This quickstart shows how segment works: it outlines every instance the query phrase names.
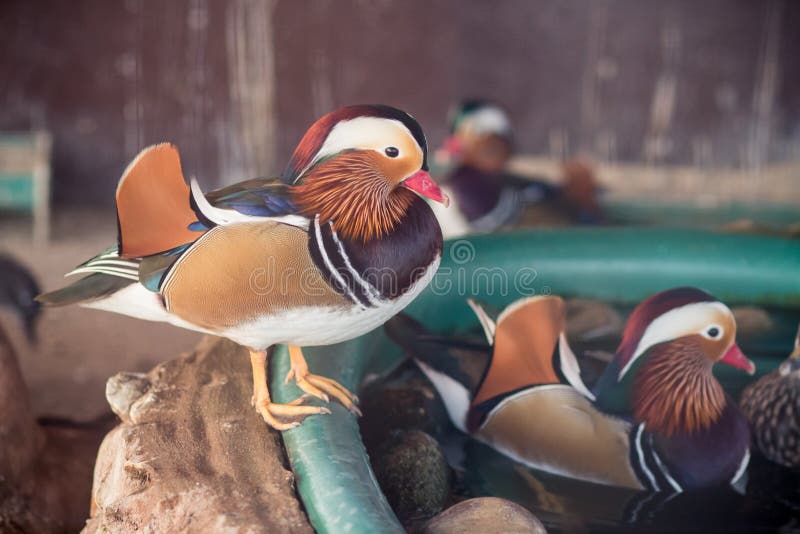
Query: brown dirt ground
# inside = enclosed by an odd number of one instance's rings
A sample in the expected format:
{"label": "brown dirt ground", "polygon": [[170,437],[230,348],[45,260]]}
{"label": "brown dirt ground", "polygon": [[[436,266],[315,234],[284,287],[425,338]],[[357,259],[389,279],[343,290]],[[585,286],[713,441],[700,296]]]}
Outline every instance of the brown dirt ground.
{"label": "brown dirt ground", "polygon": [[[143,321],[111,313],[71,306],[44,310],[38,327],[39,343],[33,347],[27,345],[19,325],[9,313],[0,310],[0,319],[12,338],[31,395],[34,412],[39,415],[58,416],[80,421],[89,420],[109,410],[104,394],[106,379],[120,371],[146,371],[156,365],[194,347],[201,335],[167,325]],[[37,246],[31,242],[29,220],[25,218],[0,219],[0,251],[12,254],[32,270],[44,291],[55,289],[64,284],[63,274],[114,242],[116,238],[116,225],[113,208],[87,208],[56,212],[53,219],[50,244]]]}

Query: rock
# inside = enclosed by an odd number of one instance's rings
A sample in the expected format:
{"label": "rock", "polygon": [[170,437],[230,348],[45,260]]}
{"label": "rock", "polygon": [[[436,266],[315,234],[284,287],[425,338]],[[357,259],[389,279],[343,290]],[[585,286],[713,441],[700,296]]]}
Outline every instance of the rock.
{"label": "rock", "polygon": [[372,463],[375,474],[383,492],[395,513],[402,522],[433,515],[441,510],[450,490],[450,471],[443,453],[435,439],[421,431],[399,432],[379,448]]}
{"label": "rock", "polygon": [[547,532],[542,523],[532,514],[528,510],[517,504],[504,499],[492,497],[482,497],[463,501],[449,508],[430,520],[421,530],[424,534],[458,534],[470,532],[491,533],[530,533],[541,534]]}
{"label": "rock", "polygon": [[440,436],[449,425],[449,419],[435,389],[414,365],[407,373],[412,375],[401,384],[369,389],[361,395],[364,414],[359,423],[363,441],[368,450],[373,450],[388,439],[394,431],[420,430],[433,436]]}
{"label": "rock", "polygon": [[14,485],[21,483],[28,474],[44,444],[44,436],[38,427],[32,412],[27,388],[23,380],[14,349],[4,331],[0,327],[0,473],[7,483]]}
{"label": "rock", "polygon": [[127,373],[114,376],[107,386],[108,401],[124,421],[106,436],[98,453],[94,476],[91,517],[84,532],[174,532],[190,530],[197,532],[313,532],[295,494],[293,475],[287,468],[279,433],[269,428],[251,407],[252,379],[247,351],[231,342],[208,337],[191,353],[157,366],[145,376]]}
{"label": "rock", "polygon": [[0,328],[0,532],[75,532],[83,527],[88,511],[93,466],[98,446],[109,426],[109,418],[82,424],[62,420],[36,421],[31,411],[27,389],[22,379],[13,349]]}
{"label": "rock", "polygon": [[111,378],[107,381],[105,390],[106,398],[113,412],[119,416],[125,422],[130,422],[130,417],[129,412],[133,403],[144,395],[149,389],[151,385],[150,381],[146,374],[140,373],[121,372]]}
{"label": "rock", "polygon": [[75,532],[84,526],[89,514],[93,472],[98,449],[105,435],[117,423],[117,419],[111,412],[88,423],[77,423],[67,420],[41,420],[40,425],[46,436],[44,450],[41,454],[37,467],[36,490],[45,510],[50,514],[56,513],[67,532]]}

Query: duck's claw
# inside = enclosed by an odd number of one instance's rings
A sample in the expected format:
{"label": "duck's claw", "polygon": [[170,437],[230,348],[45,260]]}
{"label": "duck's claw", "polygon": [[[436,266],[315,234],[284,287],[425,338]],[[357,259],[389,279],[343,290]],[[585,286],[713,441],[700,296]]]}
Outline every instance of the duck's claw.
{"label": "duck's claw", "polygon": [[[330,410],[326,407],[305,405],[303,403],[307,398],[305,395],[287,404],[278,404],[270,402],[266,399],[255,402],[256,411],[260,414],[266,423],[277,430],[282,431],[298,427],[304,418],[310,415],[330,414]],[[288,421],[281,420],[284,418],[292,418],[300,420]]]}
{"label": "duck's claw", "polygon": [[291,366],[285,380],[287,384],[293,377],[296,384],[304,393],[318,398],[326,402],[330,402],[330,397],[335,398],[350,411],[358,416],[363,415],[358,407],[358,397],[336,381],[332,379],[310,373],[300,347],[294,346],[289,346]]}
{"label": "duck's claw", "polygon": [[356,415],[361,417],[362,413],[357,406],[359,400],[357,396],[349,391],[336,381],[326,377],[310,374],[306,378],[307,381],[324,391],[336,399],[350,411]]}

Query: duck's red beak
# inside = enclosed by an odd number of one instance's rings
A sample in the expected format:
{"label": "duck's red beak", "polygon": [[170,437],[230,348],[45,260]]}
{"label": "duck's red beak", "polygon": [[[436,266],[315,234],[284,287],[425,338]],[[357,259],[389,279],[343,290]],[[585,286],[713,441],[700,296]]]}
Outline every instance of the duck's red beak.
{"label": "duck's red beak", "polygon": [[455,164],[462,158],[464,147],[461,140],[454,136],[449,136],[444,142],[442,146],[435,151],[434,158],[437,165],[444,166],[450,166]]}
{"label": "duck's red beak", "polygon": [[460,139],[453,135],[450,135],[444,142],[441,149],[445,153],[452,158],[460,157],[463,152],[464,148],[463,142]]}
{"label": "duck's red beak", "polygon": [[422,196],[443,204],[449,206],[449,197],[443,193],[427,171],[420,170],[415,173],[399,184],[417,193]]}
{"label": "duck's red beak", "polygon": [[746,371],[749,375],[753,375],[756,369],[755,364],[750,359],[745,356],[737,344],[734,343],[727,351],[720,361],[721,362]]}

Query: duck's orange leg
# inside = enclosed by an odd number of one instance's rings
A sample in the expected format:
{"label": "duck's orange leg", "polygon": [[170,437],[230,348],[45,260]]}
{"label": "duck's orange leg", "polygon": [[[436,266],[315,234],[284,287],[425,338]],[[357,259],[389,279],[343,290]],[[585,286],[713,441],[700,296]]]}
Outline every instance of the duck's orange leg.
{"label": "duck's orange leg", "polygon": [[287,383],[294,377],[297,386],[307,394],[329,402],[329,395],[333,397],[354,414],[361,416],[361,412],[357,406],[358,398],[335,380],[310,373],[305,359],[299,346],[288,345],[291,367],[285,379]]}
{"label": "duck's orange leg", "polygon": [[[267,383],[266,370],[267,352],[250,350],[250,355],[253,378],[253,395],[251,399],[251,403],[267,424],[276,429],[282,431],[297,427],[306,416],[320,414],[330,414],[330,410],[325,407],[302,405],[308,396],[306,394],[287,404],[277,404],[271,402]],[[285,418],[297,419],[293,421],[284,421]]]}

